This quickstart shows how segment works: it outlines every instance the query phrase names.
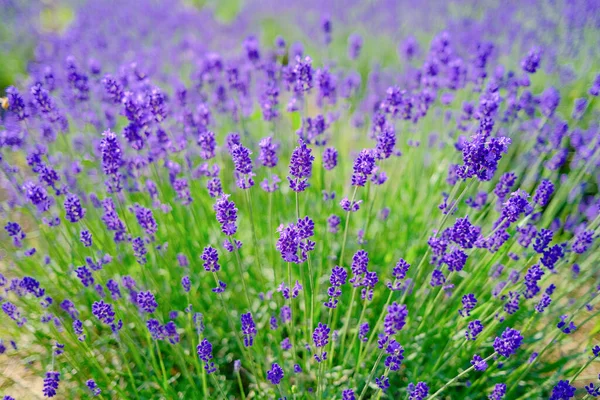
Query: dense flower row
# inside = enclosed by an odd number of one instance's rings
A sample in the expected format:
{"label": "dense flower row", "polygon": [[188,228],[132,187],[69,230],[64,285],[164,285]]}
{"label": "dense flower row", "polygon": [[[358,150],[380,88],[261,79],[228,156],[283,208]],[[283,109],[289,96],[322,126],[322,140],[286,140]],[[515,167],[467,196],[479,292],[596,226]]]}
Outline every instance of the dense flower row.
{"label": "dense flower row", "polygon": [[[35,352],[45,396],[128,398],[380,398],[534,398],[569,399],[580,393],[600,397],[600,383],[577,380],[600,355],[590,333],[597,320],[600,211],[600,129],[597,104],[600,88],[599,71],[572,70],[577,85],[558,91],[552,68],[564,54],[541,43],[520,48],[473,37],[465,43],[444,30],[427,43],[408,37],[400,43],[402,70],[380,71],[371,59],[369,71],[356,71],[365,62],[368,36],[348,34],[343,56],[336,49],[336,17],[320,14],[317,32],[323,51],[310,56],[299,41],[289,44],[281,35],[271,44],[250,34],[231,52],[206,51],[196,37],[177,37],[205,16],[178,4],[167,18],[162,6],[149,5],[146,15],[138,20],[138,4],[133,0],[114,8],[91,1],[64,37],[42,37],[27,79],[6,89],[0,129],[0,163],[3,179],[1,244],[6,254],[0,279],[0,304],[12,339],[12,351],[0,341],[0,352],[24,358]],[[587,16],[567,27],[570,35],[586,28],[598,33]],[[99,13],[101,24],[87,23],[91,10]],[[582,35],[576,47],[595,51]],[[156,56],[172,45],[169,62]],[[17,349],[19,340],[37,345]]]}

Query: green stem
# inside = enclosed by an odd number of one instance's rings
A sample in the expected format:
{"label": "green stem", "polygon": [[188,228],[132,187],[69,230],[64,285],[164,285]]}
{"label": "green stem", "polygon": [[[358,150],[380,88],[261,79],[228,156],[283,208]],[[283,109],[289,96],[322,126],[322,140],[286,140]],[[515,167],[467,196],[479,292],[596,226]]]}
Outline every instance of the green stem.
{"label": "green stem", "polygon": [[384,354],[384,352],[382,349],[379,353],[378,357],[373,366],[371,370],[365,383],[365,385],[359,397],[359,400],[362,400],[375,373],[376,369]]}
{"label": "green stem", "polygon": [[[252,301],[251,303],[250,298],[246,284],[246,280],[244,276],[244,272],[241,264],[241,260],[237,246],[232,236],[228,236],[229,240],[234,250],[235,257],[236,261],[236,264],[238,268],[238,273],[240,274],[240,278],[242,282],[243,289],[249,309],[251,309]],[[218,281],[217,284],[218,286]]]}
{"label": "green stem", "polygon": [[[465,375],[476,368],[473,366],[471,366],[450,380],[443,386],[437,391],[433,394],[431,396],[432,400],[433,399],[441,393],[445,389],[452,384],[461,377]],[[496,351],[489,356],[485,358],[482,362],[486,362],[488,361],[496,355]]]}

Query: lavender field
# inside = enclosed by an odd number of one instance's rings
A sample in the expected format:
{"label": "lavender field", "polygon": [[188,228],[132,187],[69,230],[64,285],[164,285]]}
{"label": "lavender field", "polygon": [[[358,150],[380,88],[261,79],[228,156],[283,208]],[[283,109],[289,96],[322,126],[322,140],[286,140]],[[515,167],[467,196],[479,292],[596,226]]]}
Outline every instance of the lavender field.
{"label": "lavender field", "polygon": [[600,396],[600,1],[591,0],[472,0],[423,2],[414,0],[194,0],[114,0],[56,1],[0,0],[0,396],[3,400],[56,398],[61,399],[444,399],[592,399]]}

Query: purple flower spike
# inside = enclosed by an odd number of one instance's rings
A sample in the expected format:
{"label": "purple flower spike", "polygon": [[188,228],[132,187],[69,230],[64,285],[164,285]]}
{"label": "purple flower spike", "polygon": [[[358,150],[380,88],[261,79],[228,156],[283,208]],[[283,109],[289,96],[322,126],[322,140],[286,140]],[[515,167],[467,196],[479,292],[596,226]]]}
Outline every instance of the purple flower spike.
{"label": "purple flower spike", "polygon": [[312,174],[312,165],[315,157],[312,154],[312,150],[308,148],[305,142],[299,139],[299,146],[296,147],[293,152],[290,160],[288,181],[289,181],[291,189],[296,192],[301,192],[305,190],[309,187],[307,180]]}
{"label": "purple flower spike", "polygon": [[273,363],[270,370],[267,371],[267,379],[274,385],[279,385],[279,384],[282,380],[284,376],[284,372],[282,368],[276,363]]}

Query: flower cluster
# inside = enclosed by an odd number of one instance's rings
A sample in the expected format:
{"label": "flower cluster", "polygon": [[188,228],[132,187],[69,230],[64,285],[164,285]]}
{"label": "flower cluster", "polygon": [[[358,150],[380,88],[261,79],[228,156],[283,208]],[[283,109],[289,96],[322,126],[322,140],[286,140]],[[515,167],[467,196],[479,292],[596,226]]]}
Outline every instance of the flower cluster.
{"label": "flower cluster", "polygon": [[[7,54],[0,79],[0,314],[5,320],[0,348],[2,358],[32,360],[44,383],[36,396],[86,398],[290,398],[305,399],[434,398],[489,399],[599,397],[600,387],[595,381],[578,384],[600,354],[600,346],[572,339],[590,336],[600,297],[598,285],[600,196],[598,188],[600,161],[596,97],[600,96],[600,75],[581,66],[594,66],[600,9],[588,0],[514,2],[505,8],[484,0],[476,8],[462,7],[458,20],[446,2],[410,5],[410,13],[397,13],[406,3],[380,8],[349,0],[339,8],[325,2],[246,1],[241,8],[203,2],[173,1],[88,0],[57,6],[36,2],[3,1],[2,52]],[[372,32],[390,39],[377,41]]]}

